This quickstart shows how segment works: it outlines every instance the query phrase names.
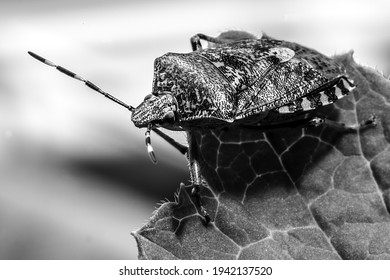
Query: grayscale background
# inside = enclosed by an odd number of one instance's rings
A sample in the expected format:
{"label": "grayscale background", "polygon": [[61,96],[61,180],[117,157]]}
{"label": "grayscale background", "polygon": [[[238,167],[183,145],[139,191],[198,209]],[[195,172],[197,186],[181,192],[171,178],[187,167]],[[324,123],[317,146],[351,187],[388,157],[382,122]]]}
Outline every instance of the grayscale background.
{"label": "grayscale background", "polygon": [[[137,259],[136,243],[129,233],[143,226],[161,199],[171,199],[180,182],[188,183],[187,161],[156,135],[151,138],[160,164],[154,166],[148,157],[144,143],[144,130],[139,130],[132,125],[129,112],[87,88],[82,84],[31,58],[26,51],[34,51],[92,81],[105,90],[134,106],[138,105],[151,90],[154,59],[167,52],[190,52],[189,37],[199,32],[215,36],[230,29],[245,30],[260,36],[262,31],[273,37],[301,43],[328,55],[339,54],[354,49],[356,61],[380,70],[388,75],[390,71],[390,1],[367,1],[312,0],[298,1],[283,0],[257,1],[141,1],[101,0],[97,1],[73,0],[50,1],[46,0],[7,0],[0,3],[0,239],[0,259]],[[171,134],[184,142],[183,132]]]}

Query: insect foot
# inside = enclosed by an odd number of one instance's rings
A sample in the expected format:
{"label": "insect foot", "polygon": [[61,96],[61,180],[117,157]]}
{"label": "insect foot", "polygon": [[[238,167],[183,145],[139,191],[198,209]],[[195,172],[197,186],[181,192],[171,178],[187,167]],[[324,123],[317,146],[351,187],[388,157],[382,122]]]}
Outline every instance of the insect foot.
{"label": "insect foot", "polygon": [[207,211],[203,205],[203,203],[200,196],[200,186],[196,184],[194,184],[192,189],[191,194],[195,199],[196,206],[197,205],[200,209],[200,213],[203,217],[204,219],[205,225],[208,225],[211,221],[211,219]]}
{"label": "insect foot", "polygon": [[361,122],[360,126],[362,127],[369,126],[376,126],[377,124],[377,118],[375,114],[371,114],[367,119],[362,122]]}
{"label": "insect foot", "polygon": [[364,129],[372,127],[375,127],[377,123],[377,119],[375,114],[372,114],[366,119],[355,125],[346,125],[345,123],[334,121],[324,118],[319,117],[315,117],[308,121],[307,126],[312,127],[317,127],[321,125],[324,125],[338,129],[345,130],[353,130]]}
{"label": "insect foot", "polygon": [[324,122],[325,124],[325,119],[318,117],[316,117],[314,118],[310,120],[309,119],[308,126],[314,127],[317,127],[323,124]]}

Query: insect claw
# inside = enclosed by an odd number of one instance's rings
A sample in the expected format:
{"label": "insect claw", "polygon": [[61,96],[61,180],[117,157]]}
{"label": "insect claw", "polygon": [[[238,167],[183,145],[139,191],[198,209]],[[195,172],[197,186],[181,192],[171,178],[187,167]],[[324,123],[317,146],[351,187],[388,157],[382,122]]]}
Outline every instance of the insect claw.
{"label": "insect claw", "polygon": [[317,127],[326,122],[325,121],[323,118],[317,117],[315,117],[309,121],[308,122],[308,126],[315,127]]}
{"label": "insect claw", "polygon": [[361,122],[360,126],[364,127],[365,126],[369,125],[376,126],[377,124],[377,118],[375,114],[370,115],[366,120],[365,120]]}
{"label": "insect claw", "polygon": [[206,226],[212,221],[209,215],[203,206],[201,208],[201,214],[203,215],[204,221]]}

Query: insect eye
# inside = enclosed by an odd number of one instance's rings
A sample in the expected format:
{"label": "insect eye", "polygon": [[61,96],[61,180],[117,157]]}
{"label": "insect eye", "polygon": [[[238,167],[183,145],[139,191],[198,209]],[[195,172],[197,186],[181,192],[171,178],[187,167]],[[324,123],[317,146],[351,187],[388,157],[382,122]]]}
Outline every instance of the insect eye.
{"label": "insect eye", "polygon": [[149,99],[154,95],[151,94],[149,94],[145,96],[144,101],[148,100]]}

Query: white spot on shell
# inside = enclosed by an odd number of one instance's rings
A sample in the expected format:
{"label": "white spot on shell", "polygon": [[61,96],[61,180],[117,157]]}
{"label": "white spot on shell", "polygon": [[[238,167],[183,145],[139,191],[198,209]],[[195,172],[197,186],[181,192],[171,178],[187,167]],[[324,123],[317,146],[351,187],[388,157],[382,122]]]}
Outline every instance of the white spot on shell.
{"label": "white spot on shell", "polygon": [[270,54],[275,56],[281,61],[279,62],[284,62],[288,61],[295,56],[295,52],[292,50],[288,48],[280,47],[276,47],[278,48],[270,48],[269,50]]}

